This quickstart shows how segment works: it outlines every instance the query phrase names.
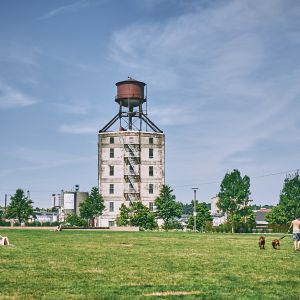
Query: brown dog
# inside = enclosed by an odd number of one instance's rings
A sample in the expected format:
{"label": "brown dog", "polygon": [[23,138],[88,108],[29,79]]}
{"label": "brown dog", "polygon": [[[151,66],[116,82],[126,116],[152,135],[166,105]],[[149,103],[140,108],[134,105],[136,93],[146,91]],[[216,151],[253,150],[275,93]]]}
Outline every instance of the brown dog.
{"label": "brown dog", "polygon": [[265,237],[261,236],[260,236],[258,244],[259,244],[259,248],[261,249],[265,249]]}
{"label": "brown dog", "polygon": [[272,241],[272,247],[275,249],[279,249],[280,245],[280,241],[277,239],[276,239]]}

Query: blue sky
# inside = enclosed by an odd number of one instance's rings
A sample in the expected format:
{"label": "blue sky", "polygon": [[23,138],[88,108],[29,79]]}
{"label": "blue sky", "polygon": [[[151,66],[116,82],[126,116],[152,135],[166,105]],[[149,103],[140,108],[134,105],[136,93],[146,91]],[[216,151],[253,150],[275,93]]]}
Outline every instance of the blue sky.
{"label": "blue sky", "polygon": [[295,0],[237,1],[126,0],[33,1],[0,0],[0,129],[1,133],[0,156],[0,204],[4,204],[4,195],[14,193],[17,188],[29,189],[35,206],[50,207],[52,193],[73,188],[75,184],[80,184],[81,190],[88,190],[97,184],[97,132],[117,113],[115,82],[123,80],[129,76],[148,83],[148,116],[166,133],[166,183],[172,186],[178,201],[189,202],[193,197],[192,187],[199,187],[197,198],[201,201],[208,201],[219,192],[220,183],[226,172],[236,168],[251,178],[251,196],[255,204],[277,204],[286,173],[299,168],[300,138],[300,2]]}

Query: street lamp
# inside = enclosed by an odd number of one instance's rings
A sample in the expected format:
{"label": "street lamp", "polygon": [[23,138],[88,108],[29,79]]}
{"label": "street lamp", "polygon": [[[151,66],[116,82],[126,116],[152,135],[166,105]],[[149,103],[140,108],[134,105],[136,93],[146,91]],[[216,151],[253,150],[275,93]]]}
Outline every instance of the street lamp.
{"label": "street lamp", "polygon": [[196,219],[197,215],[196,206],[196,193],[198,189],[199,188],[192,188],[194,191],[194,210],[193,214],[194,218],[194,225],[193,229],[195,233],[196,231]]}

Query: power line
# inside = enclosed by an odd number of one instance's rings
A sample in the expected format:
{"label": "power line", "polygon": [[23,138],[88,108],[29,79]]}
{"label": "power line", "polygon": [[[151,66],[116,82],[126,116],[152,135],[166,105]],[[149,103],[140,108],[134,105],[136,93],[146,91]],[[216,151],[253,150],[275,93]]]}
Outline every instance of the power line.
{"label": "power line", "polygon": [[[300,169],[293,169],[295,170],[283,171],[275,173],[271,173],[260,175],[252,176],[248,176],[251,178],[249,179],[254,179],[267,177],[285,174],[296,172],[300,171],[298,170]],[[195,186],[199,186],[212,184],[219,183],[222,181],[220,180],[214,180],[205,182],[191,184],[179,185],[175,185],[171,187],[176,188]],[[30,189],[29,188],[30,192],[39,193],[47,193],[60,192],[61,190],[62,189],[46,190],[34,190]],[[9,189],[1,188],[0,191],[4,191],[6,192],[13,191],[14,193],[15,189]]]}
{"label": "power line", "polygon": [[[249,175],[250,179],[254,179],[267,177],[279,175],[291,173],[300,171],[298,170],[300,169],[295,169],[293,170],[285,171],[281,171],[281,172],[265,174],[261,175],[254,176],[250,176]],[[211,181],[194,184],[179,185],[171,186],[174,188],[188,187],[193,186],[199,186],[211,184],[219,183],[222,181],[220,180],[213,180],[215,181]]]}

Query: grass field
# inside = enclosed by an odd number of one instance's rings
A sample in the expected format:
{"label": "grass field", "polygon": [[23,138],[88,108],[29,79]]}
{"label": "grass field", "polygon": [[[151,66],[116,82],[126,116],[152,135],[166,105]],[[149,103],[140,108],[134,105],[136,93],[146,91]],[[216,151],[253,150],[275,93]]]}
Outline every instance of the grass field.
{"label": "grass field", "polygon": [[131,232],[79,231],[65,230],[61,232],[53,232],[42,230],[1,230],[0,235],[7,235],[14,247],[0,247],[0,299],[300,299],[300,253],[294,253],[290,236],[283,239],[280,251],[271,249],[271,240],[281,235],[267,236],[266,250],[258,249],[258,235],[205,234],[170,232]]}

